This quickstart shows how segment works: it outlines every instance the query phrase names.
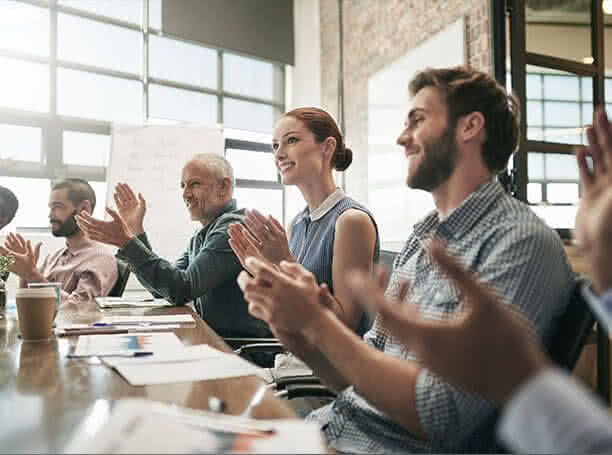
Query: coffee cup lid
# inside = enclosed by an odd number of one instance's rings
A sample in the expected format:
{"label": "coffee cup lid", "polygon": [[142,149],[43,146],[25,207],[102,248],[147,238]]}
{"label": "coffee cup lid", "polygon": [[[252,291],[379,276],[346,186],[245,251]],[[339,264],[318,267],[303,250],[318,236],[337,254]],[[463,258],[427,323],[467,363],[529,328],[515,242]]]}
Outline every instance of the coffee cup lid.
{"label": "coffee cup lid", "polygon": [[23,297],[51,297],[55,298],[56,294],[54,288],[50,287],[44,288],[18,288],[15,293],[16,298]]}

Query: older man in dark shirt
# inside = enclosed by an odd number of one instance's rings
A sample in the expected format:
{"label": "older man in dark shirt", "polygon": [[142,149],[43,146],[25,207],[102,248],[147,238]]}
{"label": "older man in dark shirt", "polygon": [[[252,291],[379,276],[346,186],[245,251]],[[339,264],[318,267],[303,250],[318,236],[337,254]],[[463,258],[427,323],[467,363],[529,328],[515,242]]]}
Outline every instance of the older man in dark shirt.
{"label": "older man in dark shirt", "polygon": [[107,209],[113,220],[103,221],[95,219],[85,213],[76,218],[85,233],[92,239],[119,247],[117,257],[125,263],[147,289],[178,305],[194,300],[198,313],[220,336],[271,336],[267,324],[248,314],[247,305],[235,280],[241,269],[241,265],[229,245],[227,231],[228,225],[243,220],[244,210],[238,210],[233,196],[234,182],[232,166],[225,158],[214,154],[198,154],[184,165],[181,181],[184,201],[192,219],[202,224],[202,229],[191,238],[185,251],[173,264],[153,253],[151,246],[144,231],[143,222],[147,204],[140,193],[137,197],[127,184],[118,184],[114,196],[118,211]]}

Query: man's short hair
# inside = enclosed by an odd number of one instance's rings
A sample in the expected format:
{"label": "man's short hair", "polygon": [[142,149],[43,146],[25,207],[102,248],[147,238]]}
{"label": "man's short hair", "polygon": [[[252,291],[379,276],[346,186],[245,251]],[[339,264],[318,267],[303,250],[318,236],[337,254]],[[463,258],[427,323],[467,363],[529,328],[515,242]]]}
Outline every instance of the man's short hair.
{"label": "man's short hair", "polygon": [[18,199],[12,191],[6,187],[0,186],[0,197],[5,203],[3,206],[3,211],[4,213],[0,213],[0,216],[7,218],[7,224],[11,222],[14,218],[18,209],[19,205]]}
{"label": "man's short hair", "polygon": [[90,184],[86,180],[78,178],[66,178],[57,182],[52,185],[52,191],[64,189],[68,189],[68,198],[75,207],[81,202],[85,200],[90,201],[92,213],[96,204],[96,196],[94,191]]}
{"label": "man's short hair", "polygon": [[469,113],[477,111],[483,114],[485,121],[486,140],[482,145],[482,157],[485,164],[492,173],[500,172],[506,168],[509,158],[515,151],[519,143],[520,120],[519,102],[515,96],[506,92],[505,88],[490,75],[481,71],[477,71],[465,66],[459,66],[451,68],[428,68],[416,74],[409,85],[410,96],[414,96],[422,89],[428,87],[434,87],[439,90],[447,107],[449,127],[455,127],[459,118]]}
{"label": "man's short hair", "polygon": [[231,163],[223,156],[213,153],[200,153],[202,154],[197,154],[192,157],[192,161],[197,161],[204,165],[216,178],[220,179],[228,177],[231,181],[231,190],[233,191],[235,184],[234,172]]}

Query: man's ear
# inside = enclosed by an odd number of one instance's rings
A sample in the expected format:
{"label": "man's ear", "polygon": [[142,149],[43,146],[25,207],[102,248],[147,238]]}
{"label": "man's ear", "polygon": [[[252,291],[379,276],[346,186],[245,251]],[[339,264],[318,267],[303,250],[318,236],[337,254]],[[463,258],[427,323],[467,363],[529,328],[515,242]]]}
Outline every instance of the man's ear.
{"label": "man's ear", "polygon": [[220,179],[219,179],[217,183],[218,192],[220,197],[226,197],[227,195],[231,195],[232,183],[232,179],[229,177],[224,177]]}
{"label": "man's ear", "polygon": [[479,137],[482,144],[486,140],[485,119],[483,114],[478,111],[474,111],[465,115],[459,119],[457,131],[458,139],[467,142]]}
{"label": "man's ear", "polygon": [[92,208],[91,201],[87,200],[83,200],[78,204],[77,209],[77,214],[79,214],[83,211],[85,211],[89,214],[91,215],[93,211]]}

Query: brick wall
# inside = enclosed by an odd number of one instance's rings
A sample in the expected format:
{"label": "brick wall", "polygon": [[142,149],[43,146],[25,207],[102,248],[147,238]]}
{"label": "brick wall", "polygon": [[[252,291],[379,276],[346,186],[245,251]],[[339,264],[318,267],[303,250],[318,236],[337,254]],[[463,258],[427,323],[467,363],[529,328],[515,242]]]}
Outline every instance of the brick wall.
{"label": "brick wall", "polygon": [[[367,154],[367,105],[368,99],[367,86],[368,78],[383,67],[404,55],[422,42],[463,16],[466,26],[468,64],[478,69],[490,71],[491,58],[489,24],[489,0],[343,0],[344,28],[344,98],[346,142],[353,150],[356,161],[346,174],[347,189],[352,197],[365,202],[367,191],[367,160],[360,160],[365,166],[358,163],[360,154]],[[320,0],[321,33],[321,64],[322,106],[337,116],[338,70],[339,53],[338,38],[338,0]],[[398,96],[403,95],[407,90],[407,86],[398,87]]]}

